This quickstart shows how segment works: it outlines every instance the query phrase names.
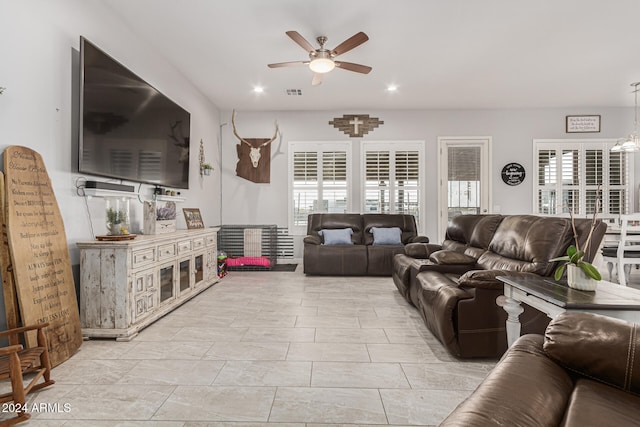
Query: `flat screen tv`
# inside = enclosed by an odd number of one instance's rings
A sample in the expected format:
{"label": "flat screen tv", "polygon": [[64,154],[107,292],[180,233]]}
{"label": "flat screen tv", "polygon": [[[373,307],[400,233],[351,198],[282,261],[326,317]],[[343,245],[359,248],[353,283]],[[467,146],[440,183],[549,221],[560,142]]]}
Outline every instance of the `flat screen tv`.
{"label": "flat screen tv", "polygon": [[102,51],[82,36],[80,42],[80,61],[81,65],[79,162],[78,169],[80,173],[151,184],[166,187],[186,189],[189,183],[190,114],[121,64]]}

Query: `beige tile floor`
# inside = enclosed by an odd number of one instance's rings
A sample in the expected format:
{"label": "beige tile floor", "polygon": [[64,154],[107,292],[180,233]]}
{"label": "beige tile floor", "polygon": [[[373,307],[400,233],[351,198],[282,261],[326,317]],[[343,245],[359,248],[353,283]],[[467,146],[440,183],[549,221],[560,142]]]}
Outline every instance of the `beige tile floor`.
{"label": "beige tile floor", "polygon": [[283,427],[341,425],[436,425],[479,384],[494,365],[494,361],[462,361],[451,357],[425,327],[416,310],[408,305],[398,293],[390,278],[305,277],[298,266],[297,272],[232,272],[219,283],[144,330],[131,342],[104,340],[85,341],[77,354],[53,370],[54,386],[31,395],[28,403],[47,403],[50,408],[33,414],[28,426],[125,426],[194,427],[198,426],[253,427],[276,425]]}

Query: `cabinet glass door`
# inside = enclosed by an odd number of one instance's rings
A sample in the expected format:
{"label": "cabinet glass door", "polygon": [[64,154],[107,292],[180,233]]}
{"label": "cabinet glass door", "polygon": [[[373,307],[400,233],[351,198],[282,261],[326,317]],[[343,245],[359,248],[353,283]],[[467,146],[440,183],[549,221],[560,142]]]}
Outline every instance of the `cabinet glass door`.
{"label": "cabinet glass door", "polygon": [[179,273],[180,271],[179,280],[179,291],[182,293],[190,288],[190,276],[191,276],[190,272],[191,268],[189,259],[179,262]]}
{"label": "cabinet glass door", "polygon": [[194,257],[195,273],[195,283],[197,284],[201,283],[204,279],[204,254],[202,254]]}
{"label": "cabinet glass door", "polygon": [[164,267],[160,269],[160,301],[161,303],[170,299],[174,296],[174,265]]}

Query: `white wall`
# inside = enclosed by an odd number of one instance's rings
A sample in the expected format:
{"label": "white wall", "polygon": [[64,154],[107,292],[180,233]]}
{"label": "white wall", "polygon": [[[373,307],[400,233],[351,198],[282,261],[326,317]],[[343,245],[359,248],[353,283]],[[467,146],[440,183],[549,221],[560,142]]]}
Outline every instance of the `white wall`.
{"label": "white wall", "polygon": [[[82,0],[22,0],[3,3],[2,13],[6,18],[0,27],[0,87],[6,87],[5,93],[0,96],[0,151],[10,145],[28,146],[41,154],[47,167],[64,220],[72,263],[78,263],[79,255],[74,242],[93,238],[84,198],[76,194],[76,182],[80,175],[73,173],[72,158],[76,147],[72,144],[78,120],[74,117],[72,93],[78,94],[71,75],[78,73],[77,64],[72,63],[75,55],[77,61],[80,35],[84,36],[124,65],[191,113],[190,190],[179,190],[188,199],[181,207],[200,207],[206,225],[220,224],[219,196],[220,180],[219,167],[210,177],[200,178],[198,167],[199,140],[204,140],[206,159],[212,163],[218,162],[219,112],[188,80],[122,23],[120,19],[98,2]],[[95,234],[104,234],[104,200],[94,198],[88,202]],[[131,202],[133,221],[142,224],[142,205],[135,199]],[[140,192],[147,199],[151,194],[151,186],[143,185]],[[186,228],[183,217],[179,213],[178,228]]]}
{"label": "white wall", "polygon": [[[277,119],[282,135],[281,140],[272,143],[271,184],[255,184],[234,175],[237,158],[235,146],[238,142],[230,126],[231,111],[222,112],[220,121],[229,123],[222,131],[222,171],[223,199],[222,222],[226,224],[262,223],[286,227],[288,222],[287,193],[287,142],[292,141],[338,141],[351,139],[327,123],[332,119],[347,114],[368,114],[385,121],[380,127],[372,131],[363,140],[371,141],[424,140],[426,145],[427,194],[424,204],[426,211],[426,223],[422,232],[433,239],[437,239],[437,137],[442,136],[492,136],[492,206],[498,206],[503,214],[528,213],[533,212],[533,139],[618,138],[624,136],[632,130],[633,110],[623,108],[595,108],[588,109],[466,110],[373,111],[365,110],[302,112],[283,111],[269,112],[236,112],[236,123],[240,136],[250,138],[270,137],[273,133],[273,123]],[[589,134],[565,134],[565,116],[576,114],[601,114],[601,132]],[[527,176],[523,184],[512,187],[503,183],[500,174],[502,167],[509,162],[520,162],[525,168]],[[352,138],[354,162],[354,178],[359,177],[360,139]],[[360,212],[360,204],[355,204],[353,211]],[[355,179],[354,185],[359,189],[361,184]]]}
{"label": "white wall", "polygon": [[[214,164],[218,163],[219,110],[181,74],[98,2],[90,0],[21,0],[0,2],[0,8],[3,19],[0,28],[0,87],[6,87],[4,94],[0,96],[0,154],[9,145],[20,145],[30,147],[42,155],[50,177],[65,225],[71,260],[75,271],[80,258],[75,242],[94,239],[93,234],[105,234],[104,217],[104,200],[94,198],[85,205],[85,199],[76,194],[76,181],[80,176],[72,173],[73,139],[76,132],[72,96],[78,92],[73,83],[72,76],[79,73],[77,61],[80,35],[84,36],[191,113],[190,189],[181,191],[187,200],[181,207],[200,207],[206,226],[220,224],[219,196],[220,180],[219,167],[210,177],[200,178],[198,168],[199,140],[204,140],[206,160]],[[137,200],[132,202],[132,217],[138,224],[142,224],[142,206]],[[145,197],[151,196],[151,186],[143,185],[140,193]],[[3,305],[0,294],[0,324],[4,322]],[[183,217],[179,215],[178,228],[186,228]],[[93,219],[94,229],[92,234],[89,217]]]}

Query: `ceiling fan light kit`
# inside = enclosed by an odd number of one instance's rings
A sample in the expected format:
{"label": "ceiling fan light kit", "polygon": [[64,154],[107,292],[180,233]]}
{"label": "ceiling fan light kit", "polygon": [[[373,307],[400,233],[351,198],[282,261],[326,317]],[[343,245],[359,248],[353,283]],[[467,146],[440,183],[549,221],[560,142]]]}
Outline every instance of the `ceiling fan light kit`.
{"label": "ceiling fan light kit", "polygon": [[334,50],[328,50],[324,46],[327,41],[327,37],[323,36],[317,37],[316,41],[321,46],[316,49],[296,31],[287,31],[286,35],[309,53],[309,61],[296,61],[268,64],[268,68],[277,68],[304,65],[308,65],[310,69],[314,74],[312,85],[319,85],[322,81],[322,75],[331,71],[336,67],[346,70],[363,74],[368,74],[373,68],[364,65],[347,62],[336,62],[334,58],[351,50],[367,41],[369,37],[361,31],[340,44]]}
{"label": "ceiling fan light kit", "polygon": [[612,147],[610,151],[615,152],[635,152],[640,151],[640,138],[638,134],[638,86],[640,86],[640,82],[635,82],[630,85],[635,89],[633,90],[635,97],[635,111],[634,122],[634,131],[624,140],[620,140]]}
{"label": "ceiling fan light kit", "polygon": [[331,58],[321,57],[322,58],[317,58],[310,60],[309,67],[313,72],[322,74],[327,73],[331,71],[335,68],[335,62]]}

